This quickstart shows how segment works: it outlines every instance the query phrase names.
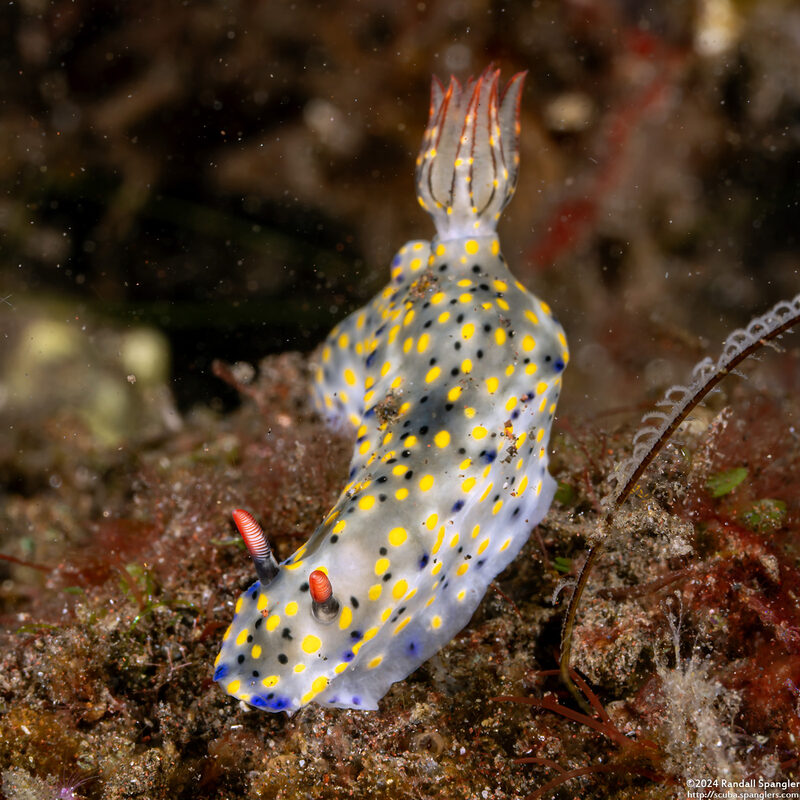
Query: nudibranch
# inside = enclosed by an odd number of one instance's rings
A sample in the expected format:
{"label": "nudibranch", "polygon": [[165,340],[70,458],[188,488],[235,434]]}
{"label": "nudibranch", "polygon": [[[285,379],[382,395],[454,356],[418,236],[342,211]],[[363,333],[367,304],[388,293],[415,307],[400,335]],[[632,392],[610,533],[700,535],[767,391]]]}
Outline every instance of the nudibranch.
{"label": "nudibranch", "polygon": [[234,515],[255,562],[258,578],[237,600],[233,622],[225,634],[214,677],[229,694],[261,709],[292,712],[310,702],[341,708],[374,709],[387,690],[444,646],[470,619],[492,579],[511,562],[550,506],[556,484],[547,471],[549,434],[568,354],[565,334],[546,303],[529,293],[510,273],[496,235],[497,219],[514,192],[518,169],[519,106],[524,74],[515,75],[501,93],[498,72],[489,69],[463,86],[453,78],[447,88],[434,78],[429,121],[415,171],[419,204],[432,215],[437,231],[432,241],[410,241],[392,261],[390,282],[370,303],[335,327],[322,347],[313,385],[314,404],[331,425],[353,426],[356,441],[347,484],[337,502],[307,542],[278,565],[256,520],[245,511]]}

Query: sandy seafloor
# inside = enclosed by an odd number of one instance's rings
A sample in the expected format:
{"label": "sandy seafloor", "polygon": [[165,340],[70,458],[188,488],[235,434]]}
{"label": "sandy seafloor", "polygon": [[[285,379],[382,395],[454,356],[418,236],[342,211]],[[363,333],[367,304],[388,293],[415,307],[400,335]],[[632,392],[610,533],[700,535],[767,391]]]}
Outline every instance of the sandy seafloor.
{"label": "sandy seafloor", "polygon": [[[575,706],[554,677],[562,609],[550,603],[556,585],[575,570],[598,533],[615,463],[629,455],[640,416],[705,354],[715,357],[726,334],[800,289],[797,233],[800,138],[800,12],[793,3],[707,0],[650,7],[622,1],[343,3],[329,9],[309,3],[107,4],[26,0],[4,11],[0,29],[12,46],[0,59],[0,180],[0,795],[8,800],[63,798],[524,798],[683,798],[694,781],[773,783],[778,797],[800,779],[800,563],[800,349],[795,332],[728,379],[664,450],[623,512],[581,604],[573,658],[608,717],[570,720]],[[429,74],[468,76],[493,59],[507,76],[528,69],[522,105],[521,180],[499,230],[506,256],[519,279],[551,304],[567,331],[572,352],[550,447],[558,498],[517,559],[494,583],[468,626],[434,658],[388,692],[375,713],[307,707],[291,718],[254,711],[226,696],[211,680],[212,664],[239,592],[253,579],[251,566],[230,522],[230,510],[244,505],[259,516],[282,559],[308,538],[344,485],[352,441],[326,429],[307,403],[309,355],[331,326],[382,287],[392,254],[405,240],[432,235],[431,222],[415,204],[412,167],[427,115]],[[492,699],[500,695],[558,703],[562,712]],[[212,372],[214,358],[230,364],[239,391]]]}

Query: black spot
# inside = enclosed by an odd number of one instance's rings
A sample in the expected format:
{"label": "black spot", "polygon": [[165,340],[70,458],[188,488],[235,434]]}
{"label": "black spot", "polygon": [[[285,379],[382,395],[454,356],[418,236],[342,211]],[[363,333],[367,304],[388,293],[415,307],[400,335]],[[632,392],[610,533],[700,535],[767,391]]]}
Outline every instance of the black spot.
{"label": "black spot", "polygon": [[454,349],[458,351],[459,350],[460,350],[462,346],[461,342],[457,341],[454,345]]}
{"label": "black spot", "polygon": [[351,639],[358,641],[362,639],[363,638],[363,634],[359,631],[355,630],[353,630],[350,634]]}
{"label": "black spot", "polygon": [[476,274],[478,274],[482,271],[479,265],[475,264],[472,268],[472,272]]}
{"label": "black spot", "polygon": [[549,354],[544,357],[544,361],[548,363],[552,360],[552,358]]}
{"label": "black spot", "polygon": [[282,630],[282,638],[289,640],[292,640],[293,638],[291,634],[291,629],[287,627]]}
{"label": "black spot", "polygon": [[406,610],[406,608],[408,607],[404,606],[397,610],[396,615],[398,617],[402,615]]}
{"label": "black spot", "polygon": [[406,646],[406,650],[409,655],[416,655],[418,651],[418,646],[416,640],[410,640]]}
{"label": "black spot", "polygon": [[496,453],[493,451],[483,451],[481,455],[485,463],[490,464],[496,459]]}
{"label": "black spot", "polygon": [[[422,308],[425,309],[426,309],[430,306],[430,302],[428,301],[427,301],[423,304]],[[379,332],[376,332],[376,336],[377,334]]]}
{"label": "black spot", "polygon": [[424,396],[420,398],[419,403],[420,401],[420,404],[428,402],[427,401],[429,396],[425,395]]}
{"label": "black spot", "polygon": [[466,453],[466,449],[462,447],[458,449],[458,453],[462,455]]}
{"label": "black spot", "polygon": [[334,543],[338,542],[339,537],[338,534],[332,534],[330,537],[329,542]]}
{"label": "black spot", "polygon": [[379,495],[379,502],[385,502],[388,496],[382,493],[380,494]]}
{"label": "black spot", "polygon": [[410,480],[413,476],[413,470],[408,470],[410,471],[406,472],[404,476],[405,480]]}
{"label": "black spot", "polygon": [[351,596],[350,599],[351,604],[355,610],[359,607],[359,601],[353,596]]}
{"label": "black spot", "polygon": [[463,507],[466,501],[462,500],[457,500],[452,507],[452,512],[456,512],[460,511]]}
{"label": "black spot", "polygon": [[485,559],[481,559],[476,562],[476,568],[481,568],[485,562]]}
{"label": "black spot", "polygon": [[309,589],[309,582],[305,582],[301,584],[299,588],[301,592],[307,592]]}
{"label": "black spot", "polygon": [[387,552],[388,552],[386,547],[383,547],[379,548],[379,554],[383,556],[387,554]]}
{"label": "black spot", "polygon": [[424,323],[423,328],[427,329],[428,328],[432,325],[432,320],[429,320]]}
{"label": "black spot", "polygon": [[483,325],[483,328],[485,332],[490,332],[491,330],[491,325],[487,323]]}
{"label": "black spot", "polygon": [[463,552],[463,546],[459,546],[457,550],[457,553],[460,554]]}
{"label": "black spot", "polygon": [[407,449],[401,452],[401,456],[402,458],[406,458],[410,457],[411,453],[411,451]]}
{"label": "black spot", "polygon": [[376,352],[372,352],[366,359],[365,363],[367,367],[371,367],[372,363],[373,363],[375,358]]}
{"label": "black spot", "polygon": [[343,661],[347,662],[352,661],[355,657],[355,655],[352,650],[347,650],[343,655]]}
{"label": "black spot", "polygon": [[445,405],[445,410],[449,412],[450,411],[451,411],[453,407],[453,403],[449,403]]}
{"label": "black spot", "polygon": [[241,664],[244,663],[245,659],[245,656],[241,654],[237,657],[237,663]]}
{"label": "black spot", "polygon": [[252,635],[248,635],[247,640],[248,643],[252,643],[253,640],[253,636]]}
{"label": "black spot", "polygon": [[450,305],[454,305],[457,303],[457,299],[453,298],[455,299],[451,299],[449,303]]}
{"label": "black spot", "polygon": [[498,494],[494,496],[493,501],[493,502],[497,502],[500,498],[500,495]]}
{"label": "black spot", "polygon": [[385,582],[388,582],[391,578],[391,573],[387,573],[383,576],[382,580]]}
{"label": "black spot", "polygon": [[479,285],[479,288],[484,291],[488,291],[489,290],[489,286],[487,284],[483,283]]}
{"label": "black spot", "polygon": [[453,367],[451,370],[451,376],[456,376],[459,374],[460,370],[458,367]]}
{"label": "black spot", "polygon": [[459,323],[463,322],[464,318],[464,314],[462,313],[458,315],[456,319],[456,322]]}
{"label": "black spot", "polygon": [[512,420],[516,420],[519,416],[521,412],[517,409],[516,409],[512,412],[511,416]]}
{"label": "black spot", "polygon": [[419,561],[419,569],[424,569],[427,565],[429,562],[429,557],[427,554],[423,554]]}
{"label": "black spot", "polygon": [[258,670],[253,670],[252,673],[252,677],[254,677],[256,678],[260,677],[260,674]]}
{"label": "black spot", "polygon": [[429,429],[427,425],[423,425],[419,430],[419,434],[424,436],[428,431]]}
{"label": "black spot", "polygon": [[437,363],[437,359],[434,357],[432,357],[429,361],[429,365],[432,366],[436,364]]}
{"label": "black spot", "polygon": [[251,594],[251,598],[252,600],[256,600],[258,592],[256,591],[258,590],[254,590]]}
{"label": "black spot", "polygon": [[444,272],[446,271],[448,267],[446,263],[444,263],[439,266],[439,272]]}
{"label": "black spot", "polygon": [[278,659],[279,663],[284,664],[288,663],[288,658],[286,654],[282,653],[281,653],[277,656],[277,661]]}
{"label": "black spot", "polygon": [[263,617],[259,616],[254,622],[254,626],[257,630],[261,625],[263,621]]}
{"label": "black spot", "polygon": [[513,511],[512,516],[517,516],[520,512],[520,508],[518,507],[516,507]]}
{"label": "black spot", "polygon": [[476,353],[476,355],[478,359],[482,359],[483,355],[484,355],[482,349],[478,349]]}

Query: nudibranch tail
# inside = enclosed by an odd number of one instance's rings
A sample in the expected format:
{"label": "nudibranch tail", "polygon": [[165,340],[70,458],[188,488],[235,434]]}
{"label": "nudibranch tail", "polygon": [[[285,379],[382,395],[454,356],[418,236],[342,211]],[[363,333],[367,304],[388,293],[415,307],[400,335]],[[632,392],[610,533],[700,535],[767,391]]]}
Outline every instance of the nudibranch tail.
{"label": "nudibranch tail", "polygon": [[437,78],[433,78],[429,119],[417,163],[417,188],[419,204],[433,216],[440,242],[467,236],[478,237],[494,233],[499,215],[514,193],[518,173],[519,109],[525,72],[516,74],[501,93],[499,86],[499,71],[490,66],[476,79],[470,79],[464,87],[453,77],[446,90]]}
{"label": "nudibranch tail", "polygon": [[263,586],[269,584],[278,573],[280,568],[273,554],[262,528],[251,513],[241,509],[237,509],[232,514],[235,523],[253,560],[257,575]]}

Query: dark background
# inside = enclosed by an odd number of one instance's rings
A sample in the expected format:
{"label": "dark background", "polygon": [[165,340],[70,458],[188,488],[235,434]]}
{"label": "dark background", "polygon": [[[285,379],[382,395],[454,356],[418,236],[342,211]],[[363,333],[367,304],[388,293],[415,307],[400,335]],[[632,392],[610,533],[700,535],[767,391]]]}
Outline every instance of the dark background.
{"label": "dark background", "polygon": [[58,301],[58,311],[127,327],[144,323],[163,330],[171,343],[173,385],[180,407],[232,397],[208,369],[212,358],[254,361],[269,352],[312,349],[336,320],[362,303],[386,281],[391,254],[409,237],[430,237],[433,224],[414,202],[413,165],[426,120],[430,75],[467,77],[494,60],[508,78],[517,70],[529,70],[523,99],[521,184],[500,228],[506,255],[522,281],[551,302],[567,328],[573,353],[566,402],[602,409],[628,398],[632,380],[639,398],[685,377],[686,368],[754,314],[798,290],[797,228],[800,139],[800,11],[789,2],[675,2],[654,4],[627,0],[395,2],[109,2],[24,0],[4,7],[0,25],[0,184],[0,317],[0,333],[30,308]]}

